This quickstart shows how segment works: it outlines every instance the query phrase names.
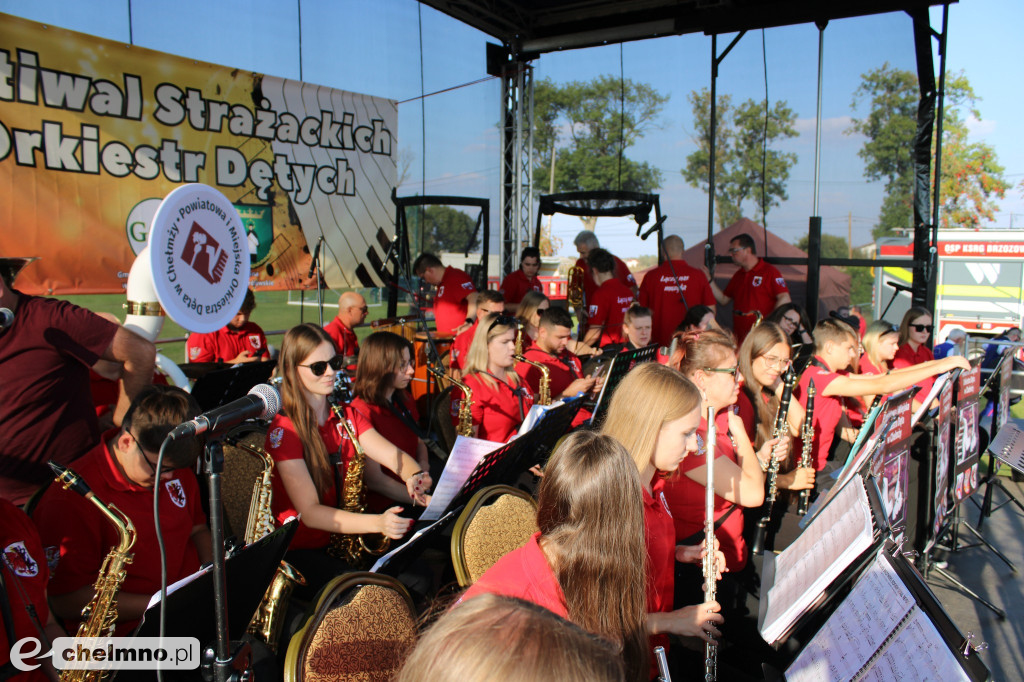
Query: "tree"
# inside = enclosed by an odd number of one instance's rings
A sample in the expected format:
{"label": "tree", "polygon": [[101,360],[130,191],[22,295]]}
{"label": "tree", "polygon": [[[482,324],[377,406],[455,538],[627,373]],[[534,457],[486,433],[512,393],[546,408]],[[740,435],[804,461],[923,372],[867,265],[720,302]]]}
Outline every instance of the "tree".
{"label": "tree", "polygon": [[[537,152],[534,171],[535,186],[549,189],[555,192],[609,190],[651,192],[662,183],[661,171],[649,164],[625,157],[625,150],[632,146],[650,129],[656,126],[659,113],[668,99],[647,84],[609,76],[600,76],[588,82],[575,81],[559,85],[548,79],[536,82],[534,92],[534,147]],[[593,229],[597,218],[582,218],[586,229]]]}
{"label": "tree", "polygon": [[422,251],[438,254],[442,252],[458,252],[475,251],[480,245],[479,235],[476,234],[476,221],[465,213],[449,206],[439,205],[429,205],[422,212],[422,218],[425,228],[420,236],[420,210],[409,212],[410,229],[414,244],[419,242],[418,237],[422,236]]}
{"label": "tree", "polygon": [[[854,93],[851,108],[855,111],[866,102],[870,108],[865,118],[854,118],[846,134],[860,134],[867,138],[858,154],[865,162],[864,175],[868,180],[885,182],[885,195],[873,236],[877,238],[891,233],[898,228],[913,228],[913,193],[914,189],[913,142],[917,127],[917,110],[920,96],[916,74],[895,68],[886,63],[882,67],[862,75],[862,82]],[[940,221],[943,227],[975,227],[981,219],[994,217],[995,199],[1003,197],[1008,186],[993,149],[988,144],[967,142],[968,132],[964,112],[979,120],[978,99],[963,72],[947,75],[945,87],[940,193]],[[936,139],[934,134],[931,145],[933,159]],[[934,167],[931,179],[934,187]]]}
{"label": "tree", "polygon": [[[850,302],[854,305],[862,305],[871,303],[874,281],[870,268],[855,266],[846,266],[838,268],[850,276],[851,280]],[[828,234],[822,234],[820,254],[821,258],[848,258],[850,254],[849,244],[846,238]],[[801,237],[796,243],[797,248],[807,252],[809,245],[809,239],[806,235]],[[854,254],[859,258],[859,254]]]}
{"label": "tree", "polygon": [[[752,199],[759,210],[754,214],[764,223],[768,209],[789,198],[785,187],[797,158],[796,154],[771,149],[772,144],[798,135],[795,128],[796,114],[784,101],[776,101],[765,118],[766,102],[749,99],[734,108],[729,95],[720,95],[717,99],[716,126],[715,201],[719,230],[727,227],[743,216],[743,204]],[[709,191],[708,175],[710,155],[710,91],[705,88],[688,94],[694,121],[694,140],[698,148],[688,156],[682,174],[689,185]]]}

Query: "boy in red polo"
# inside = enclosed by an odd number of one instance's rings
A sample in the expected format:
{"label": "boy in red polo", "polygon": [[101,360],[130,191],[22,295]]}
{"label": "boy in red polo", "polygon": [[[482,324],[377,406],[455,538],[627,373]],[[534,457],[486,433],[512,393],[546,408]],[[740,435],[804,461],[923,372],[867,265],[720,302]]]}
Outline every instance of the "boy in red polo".
{"label": "boy in red polo", "polygon": [[429,253],[422,253],[413,264],[413,273],[431,285],[436,286],[437,292],[434,301],[434,314],[437,333],[444,336],[453,336],[468,328],[476,314],[477,294],[474,284],[464,271],[450,266],[445,267],[437,256]]}
{"label": "boy in red polo", "polygon": [[270,357],[266,337],[261,327],[250,321],[251,314],[255,307],[255,298],[252,290],[247,290],[242,306],[229,323],[223,328],[213,333],[191,333],[186,342],[187,362],[222,362],[232,364],[248,362],[268,361]]}
{"label": "boy in red polo", "polygon": [[600,346],[622,343],[624,339],[622,326],[626,310],[636,301],[633,292],[614,276],[615,264],[613,255],[603,249],[591,250],[588,260],[594,281],[597,285],[588,307],[588,328],[583,342],[589,345]]}
{"label": "boy in red polo", "polygon": [[522,252],[520,262],[520,268],[506,276],[502,282],[499,289],[504,299],[506,310],[514,316],[518,311],[519,305],[525,295],[530,291],[536,291],[543,294],[543,286],[537,276],[540,266],[540,253],[538,247],[526,247]]}

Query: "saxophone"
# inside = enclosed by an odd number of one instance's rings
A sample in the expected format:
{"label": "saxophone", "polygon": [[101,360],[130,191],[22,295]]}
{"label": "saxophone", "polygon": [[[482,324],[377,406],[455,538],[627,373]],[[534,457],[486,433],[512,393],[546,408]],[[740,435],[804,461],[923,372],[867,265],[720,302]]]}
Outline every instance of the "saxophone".
{"label": "saxophone", "polygon": [[458,412],[458,424],[456,428],[457,435],[468,437],[472,437],[472,414],[471,410],[472,402],[472,390],[465,384],[452,378],[451,376],[446,375],[430,366],[429,371],[439,378],[444,378],[459,387],[463,393],[463,398],[460,400]]}
{"label": "saxophone", "polygon": [[[285,561],[281,561],[247,629],[247,633],[262,640],[272,652],[277,653],[287,602],[296,585],[306,585],[305,579],[296,569]],[[252,544],[275,530],[275,523],[271,509],[272,501],[272,489],[271,482],[274,463],[272,458],[261,448],[229,435],[225,442],[260,459],[264,467],[261,475],[254,483],[244,539],[245,544]]]}
{"label": "saxophone", "polygon": [[567,301],[573,308],[576,313],[578,322],[577,335],[582,342],[581,330],[582,322],[585,315],[585,289],[584,282],[585,272],[584,268],[578,266],[574,266],[569,269],[567,279]]}
{"label": "saxophone", "polygon": [[[775,448],[773,447],[768,472],[768,486],[767,505],[765,514],[757,523],[756,533],[752,545],[752,552],[757,555],[762,555],[768,523],[772,515],[774,505],[778,492],[777,480],[780,466],[779,461],[775,457]],[[788,431],[787,419],[794,385],[796,381],[796,375],[790,371],[784,377],[783,390],[771,437],[773,439],[781,439]]]}
{"label": "saxophone", "polygon": [[517,333],[515,339],[515,344],[514,355],[518,356],[522,355],[523,351],[523,329],[521,326],[517,329]]}
{"label": "saxophone", "polygon": [[[715,548],[715,527],[714,508],[715,504],[714,473],[715,445],[717,437],[714,408],[709,406],[707,410],[707,430],[705,450],[706,483],[705,490],[705,553],[702,564],[704,580],[705,602],[715,600],[717,588],[717,558]],[[717,675],[717,644],[705,643],[705,682],[715,682]]]}
{"label": "saxophone", "polygon": [[[117,594],[125,578],[127,565],[133,561],[132,549],[136,538],[136,532],[132,521],[114,505],[107,505],[94,495],[88,485],[74,471],[51,461],[50,466],[56,475],[56,481],[92,502],[115,527],[119,538],[118,544],[112,548],[105,558],[94,586],[95,592],[94,597],[82,611],[83,621],[77,632],[76,637],[108,637],[113,635],[117,618]],[[99,682],[110,674],[109,670],[66,669],[60,672],[61,682]]]}
{"label": "saxophone", "polygon": [[[344,412],[344,404],[333,394],[329,399],[332,411],[339,419],[354,447],[355,455],[346,468],[342,490],[338,491],[340,505],[339,508],[348,512],[362,514],[366,509],[364,482],[364,474],[366,454],[357,438],[354,427]],[[391,540],[384,536],[377,546],[371,546],[363,535],[339,533],[332,533],[327,551],[330,556],[342,560],[355,567],[364,566],[368,556],[379,556],[388,550]]]}
{"label": "saxophone", "polygon": [[[814,433],[812,420],[814,408],[815,385],[812,378],[808,385],[806,414],[801,432],[802,444],[802,451],[800,463],[800,467],[810,467],[813,459],[811,459]],[[807,512],[809,506],[811,489],[800,491],[797,513],[804,516]]]}
{"label": "saxophone", "polygon": [[548,367],[541,363],[530,360],[517,352],[514,356],[516,360],[529,364],[536,368],[540,371],[541,375],[539,384],[537,404],[544,406],[551,404],[550,380],[550,371]]}

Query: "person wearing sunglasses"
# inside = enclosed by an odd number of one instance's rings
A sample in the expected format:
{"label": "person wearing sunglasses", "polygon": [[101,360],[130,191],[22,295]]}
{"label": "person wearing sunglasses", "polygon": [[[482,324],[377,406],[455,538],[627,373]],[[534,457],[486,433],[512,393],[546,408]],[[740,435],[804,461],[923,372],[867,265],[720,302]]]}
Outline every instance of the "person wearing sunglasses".
{"label": "person wearing sunglasses", "polygon": [[368,314],[368,308],[365,298],[357,292],[350,291],[340,294],[337,315],[324,328],[335,344],[338,353],[344,357],[346,368],[354,368],[358,360],[360,350],[357,336],[353,329],[364,322]]}
{"label": "person wearing sunglasses", "polygon": [[[516,319],[509,316],[492,314],[482,318],[465,360],[462,380],[472,392],[472,420],[474,437],[504,443],[516,434],[533,402],[530,390],[515,372],[515,339],[517,328]],[[458,424],[459,405],[463,395],[457,387],[452,394],[452,422]]]}
{"label": "person wearing sunglasses", "polygon": [[[101,501],[119,508],[132,521],[137,534],[132,562],[125,567],[126,576],[117,597],[119,614],[114,636],[126,636],[135,628],[152,595],[160,590],[161,570],[153,513],[153,492],[159,495],[161,533],[166,549],[168,584],[188,576],[212,558],[211,535],[202,508],[198,483],[192,469],[204,446],[203,437],[175,440],[165,450],[162,470],[157,475],[157,457],[164,439],[175,426],[200,414],[199,406],[189,394],[176,387],[153,385],[140,392],[129,408],[120,427],[106,432],[100,444],[71,465]],[[77,632],[82,608],[94,597],[96,579],[111,547],[119,543],[116,529],[93,504],[76,492],[52,483],[43,495],[33,513],[46,554],[57,561],[48,587],[54,614],[63,620],[68,632]]]}
{"label": "person wearing sunglasses", "polygon": [[588,327],[583,340],[586,345],[601,347],[616,344],[621,344],[625,341],[622,327],[625,313],[636,300],[632,290],[615,277],[615,257],[609,252],[600,248],[590,251],[587,260],[596,286],[592,295],[588,297]]}
{"label": "person wearing sunglasses", "polygon": [[[899,329],[899,347],[891,364],[891,368],[898,369],[909,367],[933,360],[934,356],[929,345],[929,340],[933,331],[933,319],[930,312],[925,308],[918,306],[914,306],[905,313]],[[926,379],[918,384],[921,389],[918,395],[927,395],[932,386],[932,380]]]}
{"label": "person wearing sunglasses", "polygon": [[307,578],[307,584],[296,588],[298,598],[309,598],[332,577],[349,568],[343,561],[327,554],[331,534],[381,534],[392,539],[401,539],[414,522],[401,516],[402,508],[394,505],[381,514],[344,511],[342,496],[347,468],[356,453],[349,433],[353,431],[367,457],[396,473],[406,486],[408,497],[413,503],[426,504],[425,492],[431,484],[430,477],[411,456],[385,439],[365,416],[355,410],[343,409],[347,425],[330,406],[328,399],[334,393],[335,379],[344,362],[329,335],[316,324],[304,323],[290,329],[284,337],[277,371],[281,377],[282,410],[270,422],[264,447],[275,463],[272,480],[272,513],[279,524],[299,515],[300,523],[285,558]]}
{"label": "person wearing sunglasses", "polygon": [[248,289],[239,310],[226,326],[217,331],[209,333],[191,333],[186,342],[186,361],[190,363],[211,362],[220,362],[232,364],[265,361],[270,360],[270,353],[265,334],[261,327],[249,319],[256,306],[253,290]]}

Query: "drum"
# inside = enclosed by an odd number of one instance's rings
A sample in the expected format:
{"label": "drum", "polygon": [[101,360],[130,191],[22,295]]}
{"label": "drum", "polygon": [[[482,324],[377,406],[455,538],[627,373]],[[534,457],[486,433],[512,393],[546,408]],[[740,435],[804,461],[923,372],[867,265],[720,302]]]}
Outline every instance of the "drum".
{"label": "drum", "polygon": [[[444,386],[438,386],[434,376],[428,371],[428,356],[429,344],[426,332],[417,332],[413,340],[414,354],[415,374],[410,387],[413,398],[417,400],[418,405],[421,397],[438,393]],[[433,342],[446,370],[448,366],[450,348],[454,337],[441,337],[433,336]]]}
{"label": "drum", "polygon": [[370,325],[373,332],[384,331],[388,331],[399,335],[411,342],[414,341],[417,331],[417,318],[411,318],[396,317],[372,321]]}

